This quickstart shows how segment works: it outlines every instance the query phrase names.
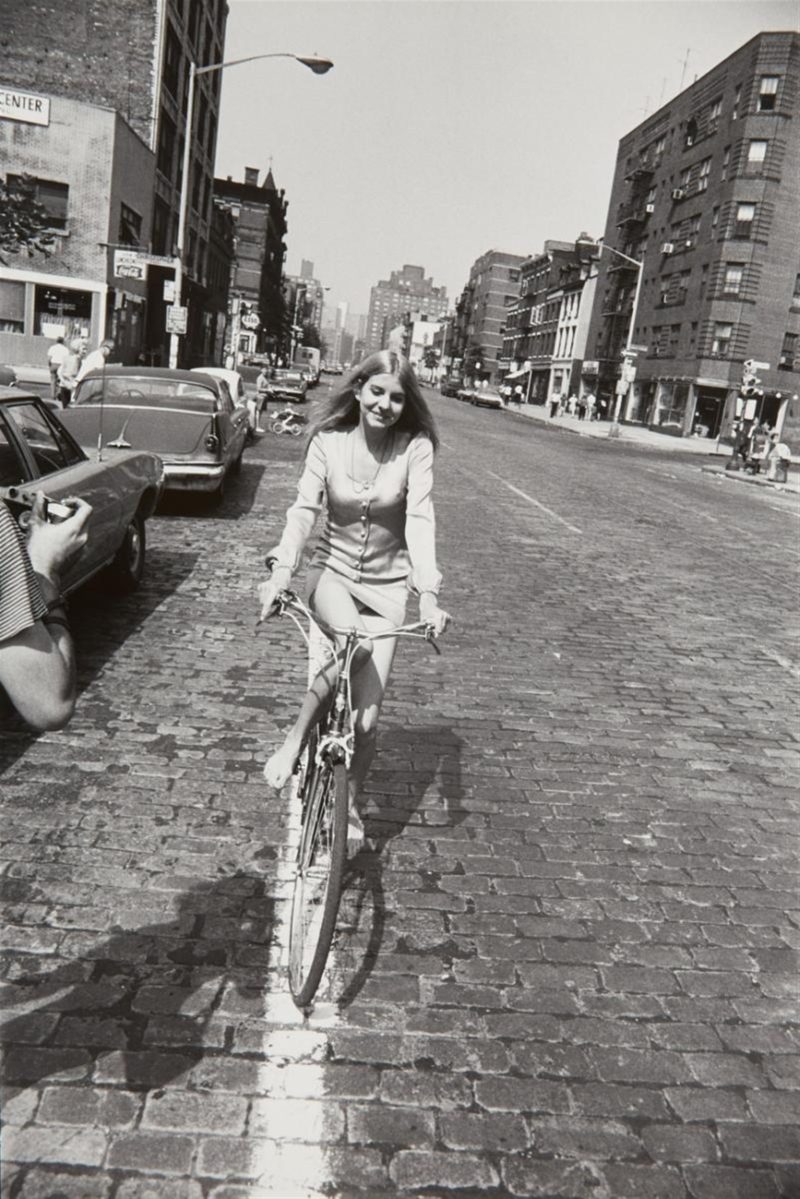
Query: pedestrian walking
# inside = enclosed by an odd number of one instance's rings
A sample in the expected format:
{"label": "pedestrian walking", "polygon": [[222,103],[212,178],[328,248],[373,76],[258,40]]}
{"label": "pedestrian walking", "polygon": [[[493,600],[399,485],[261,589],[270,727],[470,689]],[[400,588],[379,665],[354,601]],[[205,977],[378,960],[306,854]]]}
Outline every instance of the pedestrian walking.
{"label": "pedestrian walking", "polygon": [[263,366],[257,378],[256,383],[257,394],[255,406],[255,419],[254,424],[256,431],[261,432],[261,416],[267,409],[270,390],[270,374],[267,366]]}
{"label": "pedestrian walking", "polygon": [[586,397],[585,401],[586,405],[586,416],[589,421],[595,420],[596,410],[596,398],[593,393],[589,393]]}
{"label": "pedestrian walking", "polygon": [[577,402],[577,412],[578,420],[581,421],[585,420],[587,409],[587,401],[585,396],[581,396]]}
{"label": "pedestrian walking", "polygon": [[561,402],[561,393],[553,393],[548,401],[549,407],[549,414],[551,419],[555,418],[558,413]]}
{"label": "pedestrian walking", "polygon": [[82,344],[80,339],[74,339],[69,345],[67,354],[64,358],[58,370],[58,378],[59,390],[58,395],[62,408],[66,408],[71,401],[81,367],[81,352]]}
{"label": "pedestrian walking", "polygon": [[[369,632],[390,629],[403,623],[409,588],[418,596],[420,618],[441,635],[451,619],[437,601],[442,578],[436,563],[434,508],[432,498],[434,453],[439,443],[433,418],[408,361],[390,349],[369,355],[328,398],[312,423],[296,501],[288,511],[271,578],[259,587],[262,620],[272,612],[279,592],[288,587],[324,503],[327,509],[324,527],[313,552],[307,578],[309,607],[330,625],[363,629],[365,639],[354,661],[353,706],[356,714],[355,743],[349,778],[350,804],[348,839],[351,853],[363,842],[363,826],[358,809],[359,794],[375,751],[376,727],[395,652],[396,637],[369,642]],[[279,748],[269,757],[263,774],[277,790],[289,780],[308,734],[318,719],[336,678],[335,662],[321,669],[303,702],[298,717]]]}
{"label": "pedestrian walking", "polygon": [[576,396],[573,392],[569,397],[567,403],[567,411],[568,415],[573,416],[576,414],[578,401]]}
{"label": "pedestrian walking", "polygon": [[57,401],[59,397],[59,372],[61,364],[69,354],[69,350],[65,343],[65,337],[59,336],[48,350],[47,355],[51,384],[51,398]]}
{"label": "pedestrian walking", "polygon": [[83,361],[77,377],[77,383],[91,370],[102,369],[105,365],[107,360],[114,348],[115,342],[110,339],[104,339],[97,348],[97,349],[87,354]]}

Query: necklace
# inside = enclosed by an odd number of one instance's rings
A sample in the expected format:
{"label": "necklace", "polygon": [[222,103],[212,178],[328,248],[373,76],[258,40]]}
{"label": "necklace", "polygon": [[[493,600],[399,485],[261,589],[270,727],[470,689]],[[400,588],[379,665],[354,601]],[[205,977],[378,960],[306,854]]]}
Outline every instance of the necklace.
{"label": "necklace", "polygon": [[394,433],[392,429],[384,440],[380,458],[376,469],[371,478],[367,479],[356,477],[355,466],[355,446],[356,434],[354,433],[350,449],[350,468],[348,476],[353,484],[354,490],[358,493],[366,493],[372,489],[382,468],[387,460],[391,455],[394,443]]}

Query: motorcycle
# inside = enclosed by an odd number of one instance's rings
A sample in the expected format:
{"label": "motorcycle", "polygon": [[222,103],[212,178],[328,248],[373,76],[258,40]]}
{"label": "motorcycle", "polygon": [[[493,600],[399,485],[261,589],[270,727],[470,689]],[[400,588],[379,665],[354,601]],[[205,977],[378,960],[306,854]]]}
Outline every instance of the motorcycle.
{"label": "motorcycle", "polygon": [[290,406],[275,414],[270,424],[270,431],[276,434],[286,434],[296,437],[302,435],[307,418]]}

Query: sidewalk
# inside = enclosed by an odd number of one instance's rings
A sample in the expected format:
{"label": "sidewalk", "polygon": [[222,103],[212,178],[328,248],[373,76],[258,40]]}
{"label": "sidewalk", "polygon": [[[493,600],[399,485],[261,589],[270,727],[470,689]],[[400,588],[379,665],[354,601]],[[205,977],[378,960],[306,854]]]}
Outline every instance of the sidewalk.
{"label": "sidewalk", "polygon": [[[704,464],[699,468],[705,473],[722,476],[728,481],[739,482],[770,489],[800,493],[800,475],[794,463],[787,483],[777,483],[760,476],[753,476],[742,471],[726,471],[724,465],[731,455],[731,447],[712,438],[683,438],[660,433],[645,427],[634,425],[620,425],[616,442],[700,456],[717,460],[714,464]],[[544,407],[537,405],[516,405],[508,404],[506,411],[514,415],[535,420],[546,426],[584,437],[608,439],[611,422],[607,420],[580,421],[574,416],[565,415],[551,418]]]}

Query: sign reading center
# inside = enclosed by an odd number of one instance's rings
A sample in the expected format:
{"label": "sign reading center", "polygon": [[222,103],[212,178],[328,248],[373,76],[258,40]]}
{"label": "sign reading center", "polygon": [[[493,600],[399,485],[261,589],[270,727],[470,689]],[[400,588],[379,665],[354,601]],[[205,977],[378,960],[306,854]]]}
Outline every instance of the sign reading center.
{"label": "sign reading center", "polygon": [[10,120],[44,126],[48,126],[50,122],[50,102],[49,98],[19,91],[11,90],[0,86],[0,119]]}

